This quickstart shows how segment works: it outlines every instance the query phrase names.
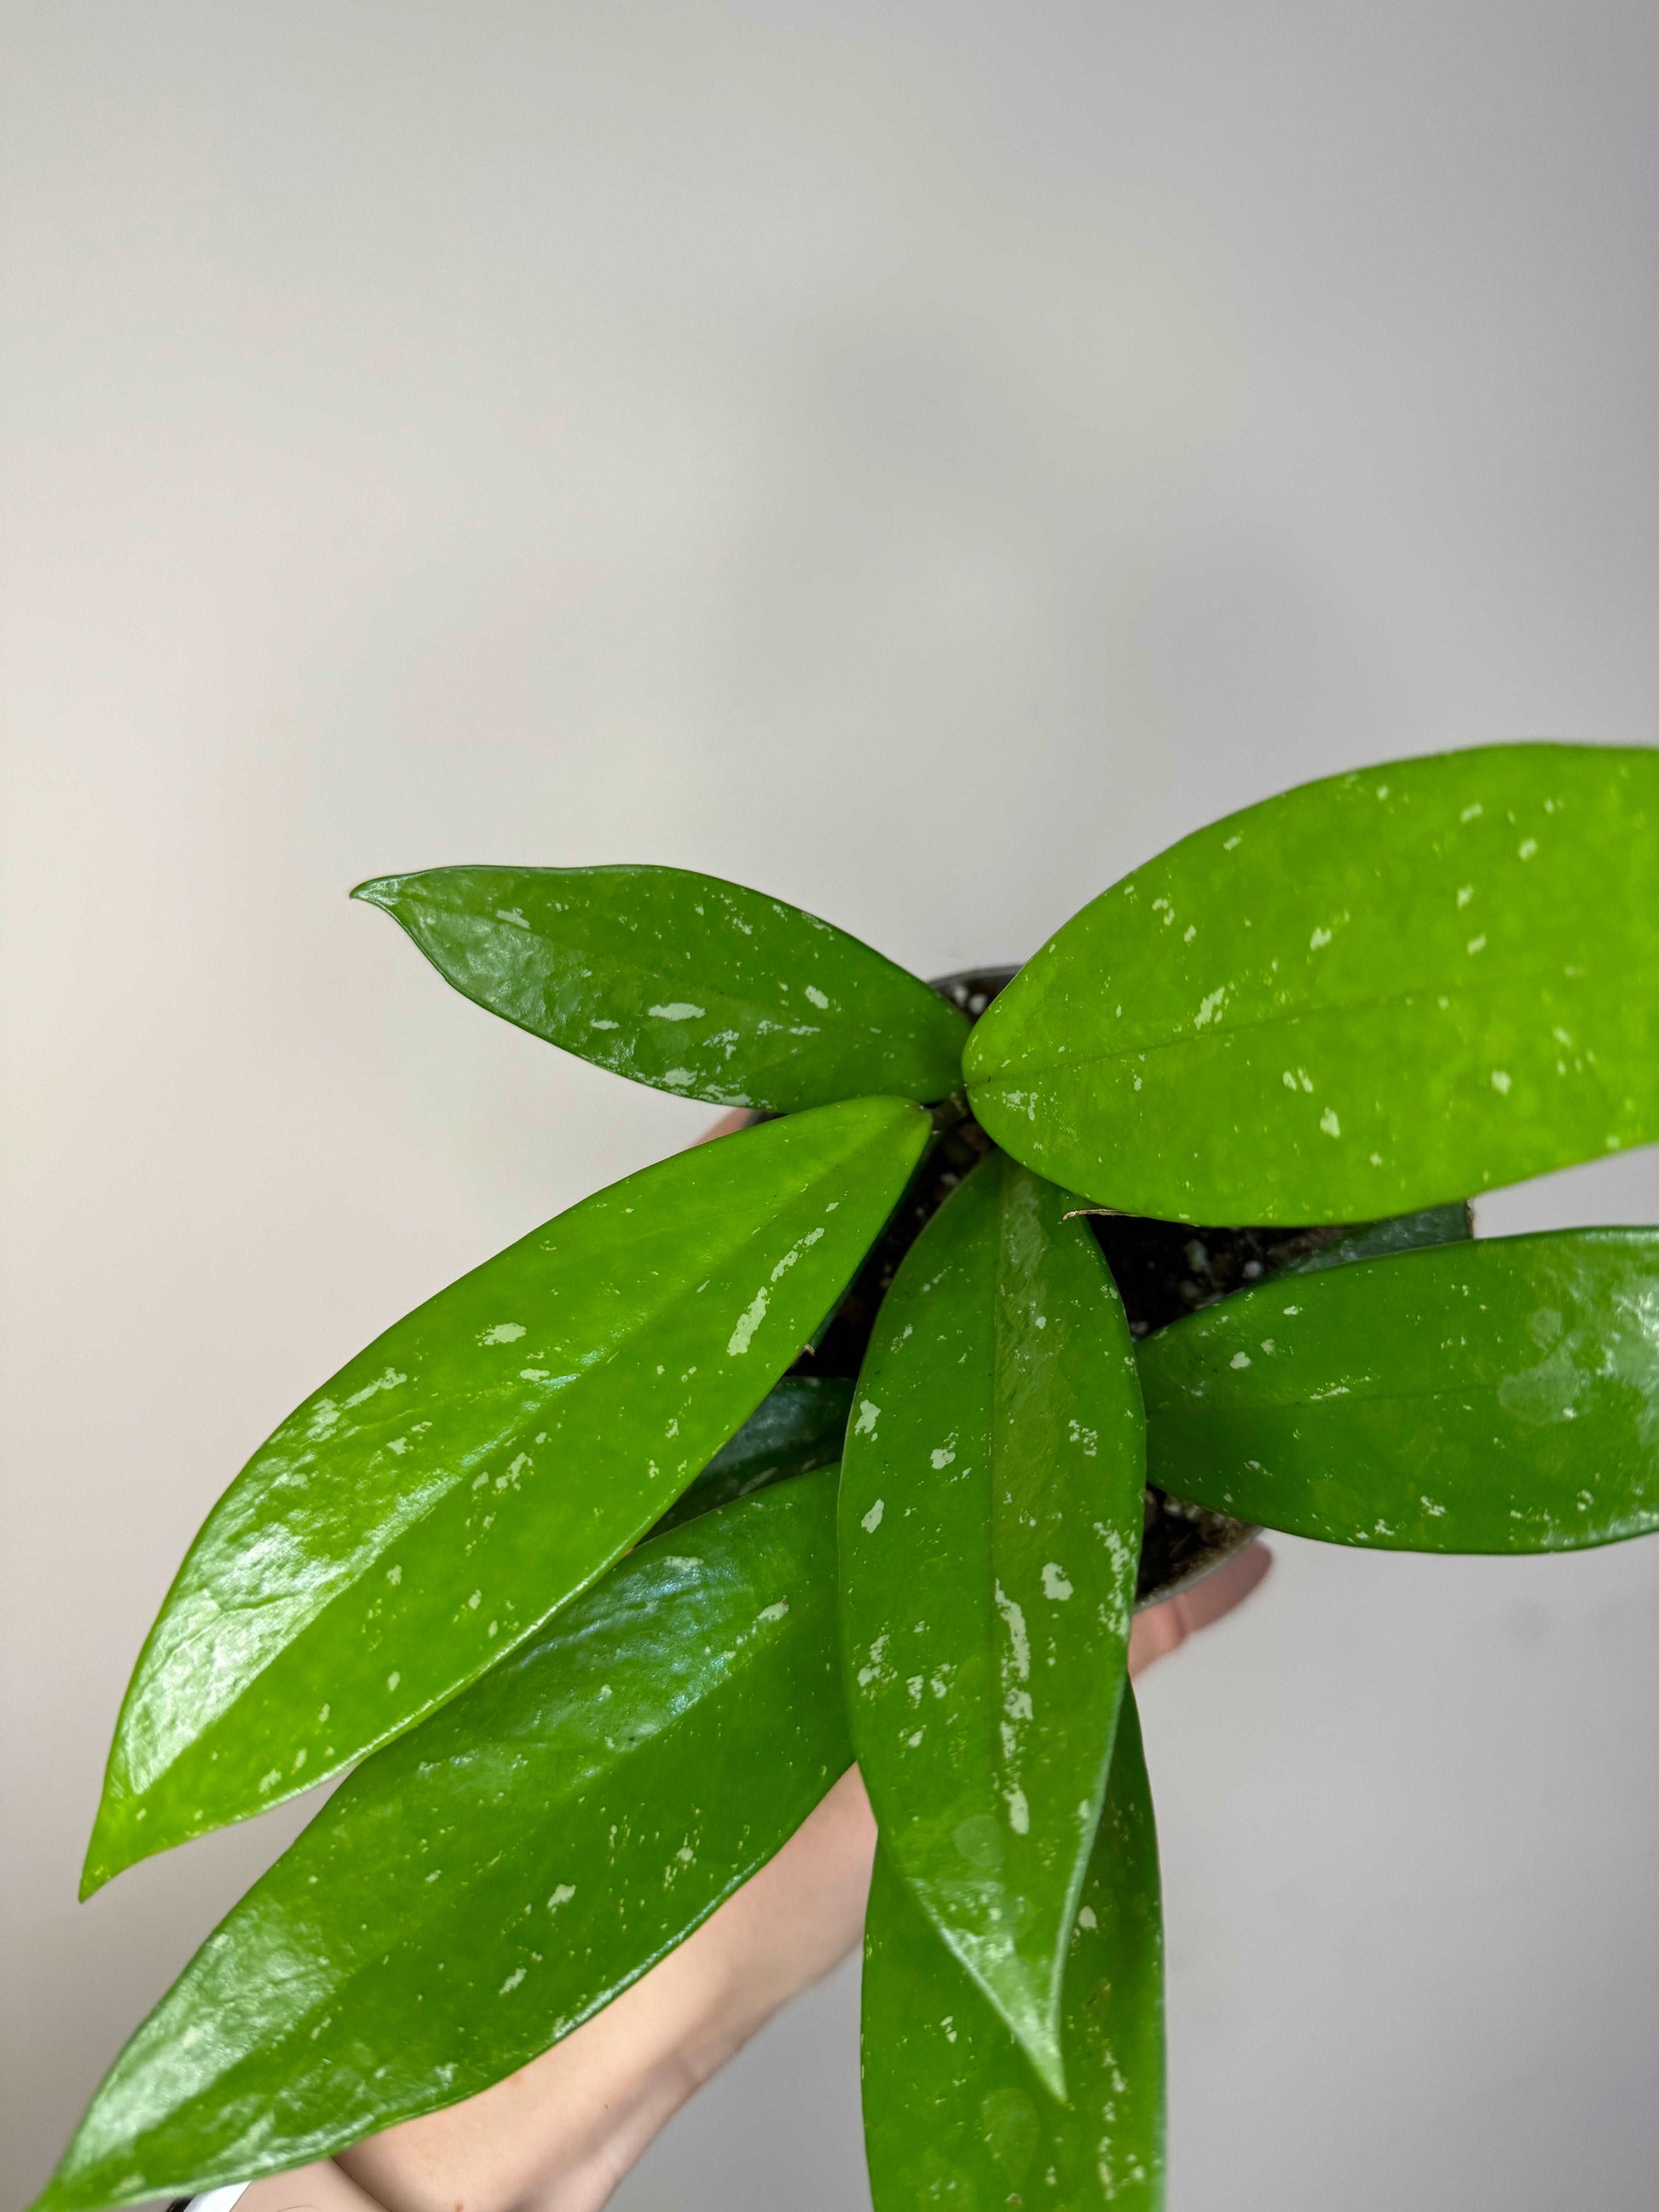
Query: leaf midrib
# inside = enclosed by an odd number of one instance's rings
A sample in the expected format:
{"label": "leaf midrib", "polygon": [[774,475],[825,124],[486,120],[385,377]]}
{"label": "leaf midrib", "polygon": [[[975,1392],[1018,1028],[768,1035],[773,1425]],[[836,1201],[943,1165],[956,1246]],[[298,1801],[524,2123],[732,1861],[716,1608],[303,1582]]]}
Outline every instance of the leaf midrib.
{"label": "leaf midrib", "polygon": [[[1158,1038],[1143,1044],[1111,1047],[1011,1062],[993,1076],[969,1078],[969,1091],[1004,1090],[1030,1077],[1116,1060],[1140,1059],[1190,1046],[1212,1044],[1265,1029],[1281,1028],[1328,1015],[1340,1015],[1402,1005],[1431,994],[1447,995],[1447,987],[1437,983],[1416,983],[1401,990],[1311,1000],[1297,1008],[1278,1011],[1246,1020],[1229,1021],[1223,1012],[1202,1030]],[[1466,1000],[1503,983],[1541,981],[1559,973],[1557,966],[1515,966],[1492,963],[1479,985],[1449,986],[1449,991]],[[1575,963],[1566,970],[1569,981],[1590,980],[1590,969]],[[1561,1049],[1577,1052],[1582,1048],[1576,1045]]]}

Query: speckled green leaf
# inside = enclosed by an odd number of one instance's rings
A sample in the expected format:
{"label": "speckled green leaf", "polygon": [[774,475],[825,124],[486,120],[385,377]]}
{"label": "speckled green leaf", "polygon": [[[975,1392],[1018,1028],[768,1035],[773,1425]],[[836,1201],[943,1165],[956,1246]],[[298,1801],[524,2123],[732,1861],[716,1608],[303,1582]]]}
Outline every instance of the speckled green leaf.
{"label": "speckled green leaf", "polygon": [[1310,1223],[1378,1217],[1438,1204],[1659,1136],[1659,751],[1541,744],[1495,747],[1406,762],[1309,784],[1190,836],[1094,901],[1047,943],[974,1029],[964,1060],[975,1113],[1000,1144],[1041,1173],[1124,1212],[1210,1223]]}
{"label": "speckled green leaf", "polygon": [[886,1093],[932,1103],[959,1090],[966,1018],[925,983],[853,937],[783,902],[717,878],[669,867],[621,866],[588,868],[449,867],[368,881],[352,894],[391,912],[452,985],[487,1009],[584,1058],[648,1085],[712,1103],[789,1112],[861,1094]]}
{"label": "speckled green leaf", "polygon": [[1128,1330],[1114,1285],[1085,1224],[1066,1218],[1069,1199],[1004,1157],[994,1154],[947,1200],[905,1259],[879,1316],[860,1382],[843,1459],[840,1530],[843,1635],[854,1739],[886,1849],[936,1927],[1058,2092],[1062,2081],[1059,2004],[1063,1959],[1102,1801],[1119,1701],[1143,1520],[1144,1425]]}
{"label": "speckled green leaf", "polygon": [[1070,2101],[1058,2105],[1042,2088],[1007,2030],[943,1945],[884,1852],[878,1855],[866,1927],[863,1986],[864,2112],[868,2164],[875,2212],[958,2212],[1014,2205],[1038,2212],[1154,2212],[1164,2203],[1164,2027],[1159,1882],[1152,1810],[1133,1698],[1126,1695],[1115,1747],[1108,1796],[1067,1948],[1062,2024]]}
{"label": "speckled green leaf", "polygon": [[349,1778],[289,1850],[230,1914],[124,2051],[95,2099],[40,2211],[111,2206],[295,2167],[399,2119],[456,2101],[524,2064],[606,2002],[681,1939],[783,1843],[851,1760],[838,1680],[834,1600],[834,1480],[822,1474],[791,1483],[641,1547],[528,1646]]}
{"label": "speckled green leaf", "polygon": [[387,1741],[473,1680],[583,1588],[645,1531],[753,1410],[840,1292],[900,1194],[929,1134],[926,1113],[896,1099],[862,1099],[762,1126],[676,1156],[586,1200],[441,1292],[372,1344],[283,1425],[229,1488],[198,1535],[145,1647],[123,1709],[84,1881],[88,1889],[135,1859],[282,1801]]}
{"label": "speckled green leaf", "polygon": [[1144,1340],[1139,1352],[1148,1417],[1149,1478],[1200,1504],[1290,1533],[1352,1545],[1436,1552],[1528,1553],[1594,1546],[1659,1529],[1659,1230],[1595,1229],[1456,1243],[1272,1282],[1236,1295]]}
{"label": "speckled green leaf", "polygon": [[657,1533],[681,1524],[711,1509],[755,1493],[779,1480],[833,1466],[839,1461],[853,1394],[853,1383],[842,1377],[790,1375],[784,1377],[657,1524]]}

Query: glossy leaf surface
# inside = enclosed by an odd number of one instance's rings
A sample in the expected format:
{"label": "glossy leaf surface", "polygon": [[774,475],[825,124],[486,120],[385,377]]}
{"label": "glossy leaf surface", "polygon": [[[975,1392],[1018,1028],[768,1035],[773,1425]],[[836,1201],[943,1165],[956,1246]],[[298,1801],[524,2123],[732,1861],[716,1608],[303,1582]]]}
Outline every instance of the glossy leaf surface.
{"label": "glossy leaf surface", "polygon": [[657,1532],[679,1525],[710,1510],[757,1492],[779,1480],[837,1464],[854,1392],[851,1382],[841,1377],[787,1375],[657,1524]]}
{"label": "glossy leaf surface", "polygon": [[932,1103],[959,1090],[966,1018],[924,982],[853,937],[785,902],[717,878],[668,867],[622,866],[590,868],[452,867],[375,879],[352,894],[391,912],[452,985],[487,1009],[583,1058],[651,1086],[715,1103],[789,1112],[862,1094],[886,1093]]}
{"label": "glossy leaf surface", "polygon": [[1600,1229],[1465,1242],[1273,1281],[1226,1299],[1145,1340],[1139,1350],[1148,1418],[1149,1478],[1206,1506],[1294,1534],[1352,1545],[1446,1553],[1553,1551],[1601,1544],[1659,1528],[1659,1231]]}
{"label": "glossy leaf surface", "polygon": [[866,2150],[875,2212],[936,2212],[937,2207],[1026,2207],[1026,2212],[1154,2212],[1164,2203],[1164,2071],[1161,1911],[1154,1820],[1133,1698],[1126,1695],[1115,1749],[1108,1796],[1067,1948],[1062,2029],[1070,2100],[1059,2105],[1046,2093],[1006,2028],[939,1940],[884,1852],[878,1852],[865,1941],[862,2038]]}
{"label": "glossy leaf surface", "polygon": [[1121,1211],[1203,1223],[1301,1224],[1375,1218],[1437,1204],[1659,1137],[1659,751],[1542,744],[1496,747],[1406,762],[1307,785],[1192,835],[1092,902],[1044,945],[975,1027],[964,1059],[975,1113],[995,1139],[1039,1172]]}
{"label": "glossy leaf surface", "polygon": [[1144,1432],[1133,1352],[1117,1292],[1084,1222],[1066,1218],[1070,1200],[1001,1155],[993,1155],[946,1200],[904,1260],[880,1313],[861,1374],[844,1452],[840,1530],[843,1635],[854,1739],[884,1844],[922,1907],[1052,2083],[1060,2087],[1059,2003],[1063,1958],[1102,1800],[1119,1701],[1143,1520]]}
{"label": "glossy leaf surface", "polygon": [[527,1647],[349,1778],[282,1859],[234,1909],[128,2045],[103,2085],[41,2205],[70,2212],[289,2170],[404,2118],[451,2103],[501,2078],[578,2025],[673,1946],[785,1841],[850,1762],[838,1677],[834,1595],[834,1478],[819,1474],[724,1510],[641,1547]]}
{"label": "glossy leaf surface", "polygon": [[221,1500],[197,1540],[146,1645],[122,1713],[85,1880],[88,1888],[137,1858],[281,1801],[385,1743],[474,1679],[590,1582],[650,1526],[757,1406],[839,1293],[902,1189],[929,1132],[926,1113],[901,1101],[869,1098],[763,1125],[678,1155],[588,1199],[454,1284],[380,1338],[281,1425]]}

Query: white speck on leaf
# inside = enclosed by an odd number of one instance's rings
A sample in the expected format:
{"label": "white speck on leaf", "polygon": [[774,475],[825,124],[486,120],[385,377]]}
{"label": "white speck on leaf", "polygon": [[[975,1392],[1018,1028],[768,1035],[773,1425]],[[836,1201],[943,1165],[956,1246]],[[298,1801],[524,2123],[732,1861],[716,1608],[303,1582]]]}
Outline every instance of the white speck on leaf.
{"label": "white speck on leaf", "polygon": [[1233,1370],[1241,1370],[1249,1368],[1251,1364],[1250,1355],[1242,1351],[1233,1355],[1229,1364]]}
{"label": "white speck on leaf", "polygon": [[856,1435],[866,1436],[873,1434],[881,1408],[872,1401],[866,1399],[861,1401],[853,1433]]}
{"label": "white speck on leaf", "polygon": [[678,1022],[703,1016],[707,1009],[692,1002],[685,1001],[672,1001],[651,1006],[647,1011],[650,1016],[659,1019]]}
{"label": "white speck on leaf", "polygon": [[809,1249],[823,1238],[823,1228],[820,1225],[812,1229],[782,1256],[771,1271],[770,1280],[775,1282],[796,1263],[803,1252]]}
{"label": "white speck on leaf", "polygon": [[750,1305],[739,1318],[728,1341],[727,1354],[733,1357],[746,1354],[755,1334],[766,1313],[769,1301],[769,1291],[763,1285]]}
{"label": "white speck on leaf", "polygon": [[1511,1089],[1511,1079],[1508,1072],[1499,1069],[1493,1069],[1491,1073],[1492,1087],[1501,1095],[1507,1096]]}
{"label": "white speck on leaf", "polygon": [[1030,1651],[1023,1609],[1018,1603],[1008,1597],[999,1582],[994,1584],[994,1601],[1004,1620],[1010,1638],[1012,1666],[1016,1678],[1022,1682],[1029,1679],[1030,1669]]}
{"label": "white speck on leaf", "polygon": [[1322,1132],[1335,1139],[1341,1134],[1339,1117],[1334,1109],[1327,1108],[1322,1115],[1319,1125]]}
{"label": "white speck on leaf", "polygon": [[878,1498],[868,1511],[861,1517],[860,1525],[866,1533],[873,1534],[881,1523],[884,1510],[884,1499]]}
{"label": "white speck on leaf", "polygon": [[1042,1588],[1045,1597],[1056,1601],[1066,1600],[1073,1595],[1073,1586],[1056,1563],[1046,1563],[1042,1570]]}
{"label": "white speck on leaf", "polygon": [[482,1345],[502,1345],[513,1342],[523,1338],[526,1333],[525,1326],[517,1322],[508,1322],[497,1324],[482,1333],[477,1340]]}
{"label": "white speck on leaf", "polygon": [[348,1408],[356,1407],[380,1391],[396,1387],[408,1381],[409,1376],[389,1365],[383,1373],[362,1389],[349,1396],[344,1402]]}

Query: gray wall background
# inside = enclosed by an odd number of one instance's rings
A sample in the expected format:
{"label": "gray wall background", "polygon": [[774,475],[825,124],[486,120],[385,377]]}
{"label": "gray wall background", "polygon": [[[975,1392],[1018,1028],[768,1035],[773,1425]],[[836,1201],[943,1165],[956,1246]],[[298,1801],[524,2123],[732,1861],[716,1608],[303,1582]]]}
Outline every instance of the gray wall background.
{"label": "gray wall background", "polygon": [[[821,910],[926,973],[1027,951],[1098,887],[1197,823],[1297,779],[1395,754],[1525,733],[1652,743],[1659,706],[1656,240],[1659,20],[1649,0],[1163,0],[1159,5],[674,0],[107,6],[15,7],[4,23],[3,551],[5,1066],[4,2201],[25,2200],[121,2037],[301,1816],[291,1810],[137,1869],[82,1909],[73,1887],[110,1724],[135,1650],[198,1517],[276,1419],[386,1322],[537,1219],[688,1139],[702,1113],[558,1056],[450,995],[347,886],[366,873],[462,860],[660,860],[735,875]],[[1269,1589],[1146,1687],[1170,1922],[1174,2212],[1539,2212],[1648,2208],[1659,2140],[1659,1543],[1558,1562],[1419,1562],[1284,1544]],[[791,2014],[671,2130],[618,2200],[627,2212],[860,2205],[851,1978]],[[1638,1158],[1492,1201],[1483,1227],[1659,1216],[1659,1174]]]}

